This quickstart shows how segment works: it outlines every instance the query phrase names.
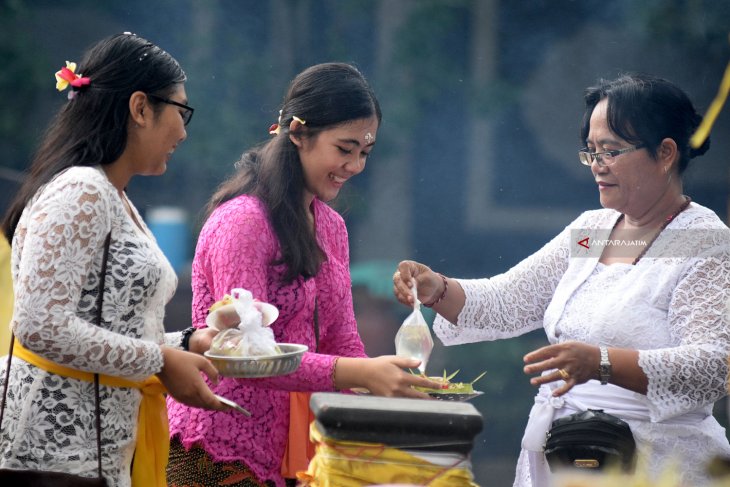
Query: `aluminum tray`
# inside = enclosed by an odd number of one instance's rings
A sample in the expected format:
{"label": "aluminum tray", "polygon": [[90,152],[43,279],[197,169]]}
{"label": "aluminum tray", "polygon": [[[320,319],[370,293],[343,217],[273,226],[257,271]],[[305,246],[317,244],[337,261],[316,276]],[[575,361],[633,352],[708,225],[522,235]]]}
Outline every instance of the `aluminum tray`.
{"label": "aluminum tray", "polygon": [[308,350],[307,346],[299,344],[280,343],[276,345],[281,349],[282,354],[271,356],[243,357],[236,357],[215,355],[205,352],[204,354],[214,365],[222,376],[242,378],[256,378],[277,376],[289,374],[295,371],[301,363],[303,354]]}

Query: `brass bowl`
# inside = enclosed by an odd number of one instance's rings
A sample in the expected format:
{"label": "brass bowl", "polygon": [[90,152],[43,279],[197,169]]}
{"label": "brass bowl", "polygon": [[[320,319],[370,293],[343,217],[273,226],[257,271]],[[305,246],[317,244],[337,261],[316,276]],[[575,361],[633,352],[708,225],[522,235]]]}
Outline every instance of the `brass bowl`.
{"label": "brass bowl", "polygon": [[209,352],[203,353],[214,365],[222,376],[241,378],[256,378],[277,376],[289,374],[295,371],[301,363],[303,354],[308,350],[307,346],[299,344],[279,343],[277,345],[282,353],[277,355],[269,356],[241,357],[214,355]]}

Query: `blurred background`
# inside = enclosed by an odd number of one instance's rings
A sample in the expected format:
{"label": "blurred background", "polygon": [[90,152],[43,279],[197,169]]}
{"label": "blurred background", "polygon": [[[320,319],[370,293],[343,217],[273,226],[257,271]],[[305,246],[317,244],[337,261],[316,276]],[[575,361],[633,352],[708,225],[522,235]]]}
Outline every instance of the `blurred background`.
{"label": "blurred background", "polygon": [[[134,179],[128,193],[153,229],[180,276],[178,293],[167,309],[170,330],[189,326],[191,297],[189,270],[204,204],[246,148],[267,138],[290,78],[307,66],[324,61],[354,62],[369,79],[379,97],[384,114],[377,145],[364,172],[350,182],[334,206],[343,214],[350,233],[354,301],[361,333],[370,355],[394,353],[394,335],[409,310],[396,303],[391,294],[391,276],[399,259],[418,259],[450,277],[486,277],[505,271],[544,244],[583,211],[599,207],[597,191],[589,170],[578,162],[578,129],[583,110],[583,88],[626,71],[642,71],[666,77],[684,87],[703,114],[715,94],[730,54],[730,2],[709,0],[530,0],[131,0],[119,1],[73,0],[0,1],[0,210],[5,211],[47,122],[67,97],[55,90],[54,74],[66,60],[78,61],[86,47],[104,36],[129,30],[152,41],[176,56],[188,74],[187,92],[195,113],[186,141],[176,153],[164,177]],[[460,370],[455,380],[470,381],[483,371],[488,373],[474,387],[486,393],[472,401],[485,418],[472,454],[477,483],[493,486],[511,485],[520,441],[535,391],[522,371],[522,355],[546,343],[541,331],[517,339],[445,348],[438,341],[427,371],[433,375]],[[730,113],[727,107],[713,127],[711,151],[694,162],[685,177],[685,192],[727,220],[729,196]],[[717,410],[720,421],[727,424],[723,401]]]}

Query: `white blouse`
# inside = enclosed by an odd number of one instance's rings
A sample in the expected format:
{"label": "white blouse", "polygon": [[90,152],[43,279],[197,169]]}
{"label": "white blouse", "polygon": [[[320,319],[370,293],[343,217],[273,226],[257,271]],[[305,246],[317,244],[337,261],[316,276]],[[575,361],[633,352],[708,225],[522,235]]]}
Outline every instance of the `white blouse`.
{"label": "white blouse", "polygon": [[[584,213],[548,244],[507,272],[489,279],[459,280],[466,294],[466,303],[455,325],[438,315],[433,329],[446,345],[513,337],[543,327],[550,344],[573,340],[639,351],[639,365],[648,378],[648,394],[641,395],[610,385],[598,390],[618,398],[627,393],[632,406],[645,409],[645,421],[624,417],[631,426],[640,453],[657,472],[666,467],[667,462],[679,462],[679,470],[690,485],[701,485],[705,462],[717,454],[730,455],[730,448],[723,429],[711,415],[713,403],[727,394],[728,360],[730,353],[730,317],[726,308],[730,302],[730,231],[711,210],[693,203],[670,223],[636,265],[618,264],[603,266],[595,256],[583,256],[577,242],[587,235],[592,239],[607,236],[619,216],[614,210],[597,210]],[[516,485],[530,486],[530,466],[524,449],[518,464]],[[578,395],[582,388],[594,393],[596,380],[573,388]],[[575,411],[565,410],[558,414],[568,414]]]}
{"label": "white blouse", "polygon": [[[15,296],[14,316],[11,324],[17,340],[37,355],[71,368],[135,380],[141,380],[162,370],[163,360],[160,343],[179,344],[180,333],[165,335],[163,321],[165,305],[173,295],[177,282],[174,272],[134,207],[132,211],[143,228],[139,228],[125,210],[123,201],[100,167],[73,167],[58,175],[38,192],[25,208],[15,233],[12,249],[12,268]],[[97,462],[93,383],[66,378],[41,370],[14,356],[0,440],[0,466],[7,468],[40,468],[95,476]],[[139,390],[101,386],[102,448],[103,470],[111,486],[129,486],[140,397]],[[95,324],[96,304],[104,242],[111,230],[111,243],[106,273],[101,327]]]}

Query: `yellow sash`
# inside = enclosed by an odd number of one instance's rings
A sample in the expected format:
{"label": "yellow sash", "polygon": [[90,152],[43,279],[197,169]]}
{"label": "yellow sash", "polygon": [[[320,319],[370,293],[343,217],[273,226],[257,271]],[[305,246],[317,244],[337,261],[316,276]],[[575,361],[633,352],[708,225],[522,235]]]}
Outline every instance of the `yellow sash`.
{"label": "yellow sash", "polygon": [[303,471],[307,470],[309,463],[314,456],[315,452],[315,444],[310,440],[309,431],[311,422],[315,420],[314,416],[309,406],[309,401],[311,397],[311,393],[307,392],[290,392],[290,406],[288,439],[282,461],[281,474],[284,478],[296,478],[297,471]]}
{"label": "yellow sash", "polygon": [[[166,469],[169,451],[169,432],[166,405],[164,394],[167,391],[156,376],[152,376],[140,382],[99,374],[100,384],[113,387],[136,388],[141,391],[142,397],[137,425],[137,434],[136,447],[132,472],[132,486],[137,487],[144,487],[151,486],[166,487]],[[44,370],[59,375],[89,382],[94,382],[94,374],[62,366],[37,355],[23,347],[19,342],[15,340],[13,355]]]}

